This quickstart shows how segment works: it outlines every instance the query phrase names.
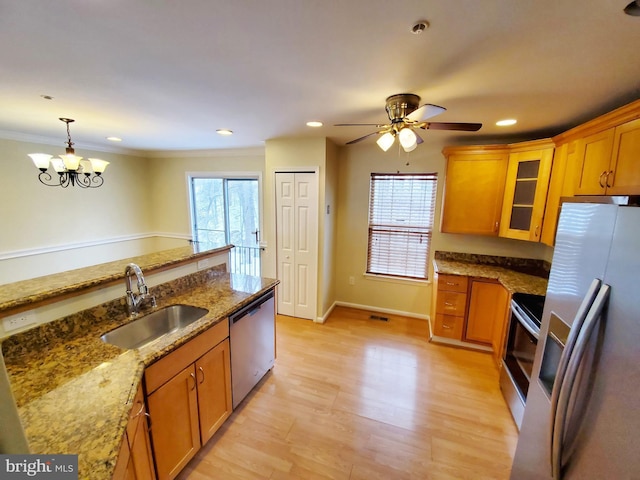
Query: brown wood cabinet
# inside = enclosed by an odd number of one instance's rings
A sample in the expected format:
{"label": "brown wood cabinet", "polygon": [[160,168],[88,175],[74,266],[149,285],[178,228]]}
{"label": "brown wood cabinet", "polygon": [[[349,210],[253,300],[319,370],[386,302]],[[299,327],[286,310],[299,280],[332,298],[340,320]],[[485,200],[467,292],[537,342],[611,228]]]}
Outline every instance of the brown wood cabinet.
{"label": "brown wood cabinet", "polygon": [[118,462],[114,473],[113,478],[118,480],[122,479],[141,480],[152,480],[156,479],[150,443],[146,407],[142,390],[140,386],[134,398],[132,407],[126,432],[124,436],[118,458]]}
{"label": "brown wood cabinet", "polygon": [[555,237],[561,206],[560,202],[562,197],[569,197],[574,195],[575,162],[576,150],[576,141],[572,141],[556,146],[554,156],[545,209],[542,233],[540,241],[546,245],[553,246],[555,242]]}
{"label": "brown wood cabinet", "polygon": [[448,338],[456,340],[461,340],[466,311],[467,294],[468,282],[467,277],[454,275],[439,275],[437,280],[436,307],[435,312],[434,335]]}
{"label": "brown wood cabinet", "polygon": [[211,328],[147,368],[145,375],[145,383],[148,391],[147,402],[153,425],[151,433],[158,477],[162,480],[175,478],[188,462],[231,414],[231,382],[228,319]]}
{"label": "brown wood cabinet", "polygon": [[498,236],[504,193],[505,179],[507,171],[509,149],[505,144],[495,146],[471,147],[449,147],[442,150],[447,160],[441,227],[441,232]]}
{"label": "brown wood cabinet", "polygon": [[502,237],[533,241],[539,241],[541,233],[554,148],[550,140],[537,141],[518,144],[517,148],[512,148],[509,159],[499,234]]}
{"label": "brown wood cabinet", "polygon": [[463,339],[466,341],[479,343],[491,346],[494,352],[499,358],[507,316],[509,301],[509,293],[502,285],[495,281],[472,278],[470,284],[470,295],[467,319]]}
{"label": "brown wood cabinet", "polygon": [[577,159],[579,166],[578,176],[575,191],[576,195],[636,195],[640,194],[640,131],[640,118],[583,138],[578,141],[578,150]]}

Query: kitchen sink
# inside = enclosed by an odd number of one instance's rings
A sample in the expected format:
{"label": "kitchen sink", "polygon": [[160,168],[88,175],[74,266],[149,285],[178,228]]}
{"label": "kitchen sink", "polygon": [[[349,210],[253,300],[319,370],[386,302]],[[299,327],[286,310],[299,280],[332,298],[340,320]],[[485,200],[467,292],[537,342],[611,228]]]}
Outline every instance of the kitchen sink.
{"label": "kitchen sink", "polygon": [[207,309],[186,305],[179,304],[162,308],[119,327],[101,336],[101,341],[126,349],[134,349],[139,348],[169,333],[174,332],[196,321],[208,313]]}

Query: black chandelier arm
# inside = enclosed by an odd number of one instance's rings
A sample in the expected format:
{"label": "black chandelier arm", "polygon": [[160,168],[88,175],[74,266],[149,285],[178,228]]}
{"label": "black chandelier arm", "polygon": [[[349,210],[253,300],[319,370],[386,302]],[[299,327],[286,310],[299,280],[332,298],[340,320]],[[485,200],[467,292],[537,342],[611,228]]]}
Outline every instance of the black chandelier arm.
{"label": "black chandelier arm", "polygon": [[79,174],[76,172],[58,172],[58,178],[56,182],[47,170],[39,172],[38,178],[41,183],[47,186],[57,187],[59,186],[66,188],[69,186],[78,186],[82,188],[97,188],[103,185],[105,179],[101,176],[96,174],[93,175],[89,174]]}
{"label": "black chandelier arm", "polygon": [[45,170],[39,172],[38,178],[41,183],[47,186],[57,187],[58,186],[67,186],[63,184],[63,174],[59,173],[59,177],[57,182],[49,183],[53,181],[53,176]]}

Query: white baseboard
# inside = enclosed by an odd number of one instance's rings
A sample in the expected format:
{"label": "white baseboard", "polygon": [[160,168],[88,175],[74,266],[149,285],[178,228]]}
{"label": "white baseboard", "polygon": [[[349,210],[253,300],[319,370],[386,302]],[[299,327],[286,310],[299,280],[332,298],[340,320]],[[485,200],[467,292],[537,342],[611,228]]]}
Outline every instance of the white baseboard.
{"label": "white baseboard", "polygon": [[[336,306],[341,306],[363,310],[365,310],[402,316],[420,319],[429,321],[429,314],[416,314],[416,313],[384,308],[346,302],[336,301],[332,307],[331,306],[330,312]],[[324,320],[329,315],[325,315]]]}
{"label": "white baseboard", "polygon": [[336,306],[336,302],[334,302],[330,307],[326,313],[321,317],[317,317],[314,321],[315,323],[324,324],[327,319],[330,315]]}

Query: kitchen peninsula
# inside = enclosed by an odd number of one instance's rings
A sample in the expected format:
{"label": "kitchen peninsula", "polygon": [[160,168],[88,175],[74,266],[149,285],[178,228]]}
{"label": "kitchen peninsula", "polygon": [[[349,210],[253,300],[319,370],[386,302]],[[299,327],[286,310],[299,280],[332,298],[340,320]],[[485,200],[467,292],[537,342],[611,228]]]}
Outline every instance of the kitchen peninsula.
{"label": "kitchen peninsula", "polygon": [[[208,313],[197,321],[136,350],[124,350],[103,342],[99,336],[131,320],[126,313],[124,296],[11,336],[3,340],[1,346],[12,388],[31,452],[44,454],[63,453],[79,455],[79,478],[111,479],[114,473],[136,395],[142,382],[145,369],[174,350],[224,322],[230,314],[275,288],[277,280],[228,273],[222,263],[153,287],[150,292],[156,296],[158,308],[175,304],[185,304],[207,309]],[[3,309],[15,309],[33,302],[54,303],[59,298],[123,281],[124,264],[135,260],[147,274],[228,252],[229,246],[215,251],[195,252],[189,247],[72,271],[65,282],[62,274],[17,283],[31,285],[30,290],[6,284],[0,302]]]}

